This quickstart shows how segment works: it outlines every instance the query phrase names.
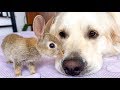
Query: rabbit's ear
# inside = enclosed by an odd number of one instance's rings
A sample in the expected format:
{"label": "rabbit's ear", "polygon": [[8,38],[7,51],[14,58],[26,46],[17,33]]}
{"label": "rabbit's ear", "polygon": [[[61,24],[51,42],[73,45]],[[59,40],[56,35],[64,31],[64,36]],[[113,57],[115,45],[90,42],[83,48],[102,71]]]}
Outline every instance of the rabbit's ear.
{"label": "rabbit's ear", "polygon": [[55,18],[54,15],[46,24],[45,29],[45,33],[49,33],[50,27],[54,22]]}
{"label": "rabbit's ear", "polygon": [[42,38],[44,36],[44,32],[45,22],[44,18],[40,15],[38,15],[34,18],[33,25],[33,30],[35,33],[35,34],[38,38]]}

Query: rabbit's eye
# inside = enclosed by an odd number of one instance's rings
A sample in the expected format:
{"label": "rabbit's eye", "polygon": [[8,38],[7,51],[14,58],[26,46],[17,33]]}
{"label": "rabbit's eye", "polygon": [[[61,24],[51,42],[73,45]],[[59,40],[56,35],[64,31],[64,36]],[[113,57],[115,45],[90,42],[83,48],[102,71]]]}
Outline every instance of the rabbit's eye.
{"label": "rabbit's eye", "polygon": [[51,48],[55,48],[55,44],[54,43],[50,43],[49,46]]}

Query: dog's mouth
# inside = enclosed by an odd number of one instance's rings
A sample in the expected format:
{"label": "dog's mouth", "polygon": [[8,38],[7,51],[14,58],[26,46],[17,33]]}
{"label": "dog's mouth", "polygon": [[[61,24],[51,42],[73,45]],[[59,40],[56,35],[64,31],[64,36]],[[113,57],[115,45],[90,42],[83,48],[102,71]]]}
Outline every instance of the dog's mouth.
{"label": "dog's mouth", "polygon": [[61,59],[63,60],[59,60],[56,65],[56,69],[61,73],[68,76],[84,76],[89,75],[97,71],[98,69],[97,68],[99,67],[95,67],[98,65],[91,65],[93,66],[89,65],[89,64],[86,59],[82,57],[77,53],[78,54],[74,53],[72,54],[71,54],[68,56],[64,58]]}
{"label": "dog's mouth", "polygon": [[79,72],[78,69],[75,74],[72,70],[69,74],[66,70],[65,72],[65,70],[62,66],[61,69],[60,69],[62,73],[63,74],[67,76],[80,77],[91,75],[95,73],[101,69],[96,69],[92,67],[86,65],[83,70]]}
{"label": "dog's mouth", "polygon": [[76,71],[73,71],[73,69],[70,69],[69,69],[65,67],[63,67],[63,60],[61,63],[61,68],[60,69],[61,73],[67,76],[81,77],[90,75],[95,73],[96,72],[98,71],[94,70],[94,67],[88,66],[86,62],[85,63],[84,68],[82,69],[76,68],[74,69]]}

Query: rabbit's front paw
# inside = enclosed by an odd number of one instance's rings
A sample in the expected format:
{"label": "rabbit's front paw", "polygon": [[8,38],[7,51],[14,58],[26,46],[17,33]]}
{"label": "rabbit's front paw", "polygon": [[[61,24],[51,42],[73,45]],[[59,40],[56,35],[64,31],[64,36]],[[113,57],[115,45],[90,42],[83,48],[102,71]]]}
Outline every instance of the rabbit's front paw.
{"label": "rabbit's front paw", "polygon": [[30,66],[30,74],[35,74],[36,73],[35,68],[34,66]]}
{"label": "rabbit's front paw", "polygon": [[15,76],[17,77],[22,75],[21,70],[19,69],[15,69]]}
{"label": "rabbit's front paw", "polygon": [[36,73],[35,68],[35,64],[31,62],[28,64],[28,66],[30,73],[31,74],[35,74]]}
{"label": "rabbit's front paw", "polygon": [[21,63],[14,63],[15,73],[16,76],[21,76],[22,75],[21,68],[21,66],[22,68]]}

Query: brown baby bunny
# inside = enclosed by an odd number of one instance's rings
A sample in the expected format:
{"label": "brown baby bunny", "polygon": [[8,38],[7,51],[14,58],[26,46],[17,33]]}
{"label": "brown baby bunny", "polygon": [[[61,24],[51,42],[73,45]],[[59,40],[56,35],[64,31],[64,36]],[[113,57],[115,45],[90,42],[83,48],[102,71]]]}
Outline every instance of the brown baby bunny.
{"label": "brown baby bunny", "polygon": [[31,74],[34,74],[36,72],[36,68],[35,68],[37,60],[38,62],[39,60],[43,54],[45,55],[54,57],[54,56],[58,58],[61,58],[63,54],[62,50],[62,46],[60,41],[54,36],[50,34],[46,31],[44,30],[46,29],[48,24],[50,23],[48,22],[45,26],[45,23],[43,24],[40,22],[45,22],[43,18],[43,17],[39,15],[37,16],[36,16],[33,22],[33,30],[38,31],[39,29],[39,36],[38,34],[36,39],[35,37],[27,38],[23,37],[16,34],[11,34],[5,37],[3,41],[1,46],[4,54],[6,56],[7,62],[12,62],[13,64],[13,66],[15,70],[15,74],[16,76],[20,76],[22,74],[21,72],[23,64],[24,66],[25,64],[28,68]]}

